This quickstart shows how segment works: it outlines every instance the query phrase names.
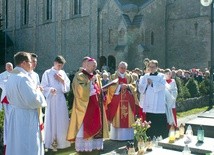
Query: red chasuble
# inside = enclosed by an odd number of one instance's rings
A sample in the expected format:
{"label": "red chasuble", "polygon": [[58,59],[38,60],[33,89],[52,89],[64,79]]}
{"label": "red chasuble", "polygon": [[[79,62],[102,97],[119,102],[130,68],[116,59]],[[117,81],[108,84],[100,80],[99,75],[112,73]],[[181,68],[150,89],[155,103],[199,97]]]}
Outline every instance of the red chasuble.
{"label": "red chasuble", "polygon": [[[135,102],[134,97],[129,90],[126,90],[122,91],[122,89],[119,95],[114,95],[112,99],[110,104],[108,106],[107,112],[108,116],[108,120],[111,122],[112,122],[115,116],[118,109],[119,107],[120,115],[120,128],[128,128],[130,127],[129,122],[129,115],[130,115],[128,111],[129,106],[127,105],[130,105],[132,113],[132,115],[135,115]],[[127,79],[125,78],[118,77],[119,79],[119,84],[127,84]]]}
{"label": "red chasuble", "polygon": [[[85,115],[83,121],[84,126],[83,127],[84,135],[84,139],[92,138],[97,135],[101,133],[100,132],[102,128],[101,112],[99,103],[98,98],[99,93],[100,91],[98,86],[95,82],[94,87],[96,91],[97,95],[90,96],[89,101]],[[90,80],[93,76],[85,71],[82,72],[87,75]]]}

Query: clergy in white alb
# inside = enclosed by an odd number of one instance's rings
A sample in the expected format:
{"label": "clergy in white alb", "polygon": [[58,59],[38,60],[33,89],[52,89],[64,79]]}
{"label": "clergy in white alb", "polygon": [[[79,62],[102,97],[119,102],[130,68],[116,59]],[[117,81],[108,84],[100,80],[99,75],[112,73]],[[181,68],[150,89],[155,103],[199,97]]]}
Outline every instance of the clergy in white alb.
{"label": "clergy in white alb", "polygon": [[176,81],[173,79],[172,78],[172,71],[170,69],[166,69],[165,71],[166,85],[166,90],[167,88],[169,92],[169,96],[170,94],[172,99],[173,97],[173,103],[171,105],[170,110],[168,105],[168,110],[172,111],[173,115],[173,124],[170,124],[168,121],[169,125],[174,125],[174,127],[177,127],[177,123],[176,108],[176,99],[178,94]]}
{"label": "clergy in white alb", "polygon": [[[42,92],[43,90],[43,89],[40,85],[40,79],[38,74],[34,71],[37,65],[37,60],[38,56],[34,53],[31,53],[31,60],[32,64],[31,62],[32,66],[31,71],[30,70],[29,75],[32,81],[35,86],[35,88],[39,88]],[[41,134],[42,138],[41,136],[43,143],[44,141],[44,126],[43,119],[44,115],[42,111],[42,108],[38,108],[38,112],[40,125]]]}
{"label": "clergy in white alb", "polygon": [[47,105],[44,97],[40,89],[35,89],[34,85],[31,80],[28,74],[31,68],[31,57],[29,53],[23,52],[18,52],[14,57],[14,59],[16,66],[12,72],[6,84],[6,95],[11,106],[11,111],[9,115],[8,131],[7,140],[6,155],[44,155],[43,144],[41,138],[41,134],[39,126],[39,121],[37,109],[40,107],[43,107]]}
{"label": "clergy in white alb", "polygon": [[149,137],[157,136],[155,137],[162,135],[164,138],[168,136],[167,123],[166,115],[165,110],[165,87],[166,81],[163,73],[157,73],[158,63],[156,60],[151,60],[148,65],[150,69],[150,73],[145,74],[139,82],[139,91],[143,96],[143,100],[142,102],[143,106],[143,110],[146,114],[146,120],[152,122],[151,127],[148,131],[147,133]]}
{"label": "clergy in white alb", "polygon": [[66,148],[70,146],[70,141],[69,143],[66,139],[69,122],[69,118],[68,109],[66,103],[66,99],[64,93],[69,92],[70,90],[70,81],[66,73],[62,69],[65,63],[65,59],[61,56],[57,56],[54,61],[54,65],[52,68],[45,71],[42,77],[41,86],[42,86],[44,90],[44,94],[48,105],[45,111],[45,147],[53,150]]}
{"label": "clergy in white alb", "polygon": [[[9,113],[11,108],[7,99],[6,95],[6,91],[5,86],[8,79],[10,75],[12,70],[13,70],[13,64],[9,62],[7,64],[6,62],[5,68],[6,70],[2,73],[0,75],[0,87],[2,90],[1,98],[1,102],[0,107],[3,106],[4,112],[4,124],[3,135],[3,139],[4,147],[7,147],[6,146],[6,142],[7,132],[9,117]],[[3,148],[5,149],[7,148],[5,148]]]}

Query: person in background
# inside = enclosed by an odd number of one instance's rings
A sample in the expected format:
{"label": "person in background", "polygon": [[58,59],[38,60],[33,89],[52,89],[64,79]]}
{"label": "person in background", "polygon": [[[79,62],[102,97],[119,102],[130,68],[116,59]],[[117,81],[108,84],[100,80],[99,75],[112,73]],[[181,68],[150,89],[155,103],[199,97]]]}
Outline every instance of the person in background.
{"label": "person in background", "polygon": [[[145,113],[143,111],[142,107],[140,107],[140,101],[138,106],[137,104],[136,106],[135,109],[136,107],[135,117],[137,118],[141,118],[143,122],[146,118],[145,117]],[[141,98],[140,93],[138,89],[139,79],[139,75],[138,74],[134,72],[133,74],[132,72],[132,76],[134,80],[134,84],[137,88],[137,95],[139,102],[140,100],[140,96]]]}
{"label": "person in background", "polygon": [[88,60],[87,64],[83,70],[76,73],[72,83],[72,87],[74,95],[74,101],[71,116],[70,123],[67,135],[67,140],[71,142],[75,142],[75,147],[76,151],[81,152],[87,152],[95,150],[99,150],[103,149],[103,138],[108,138],[108,125],[104,107],[102,103],[102,99],[101,88],[102,87],[101,80],[94,73],[97,66],[96,60],[92,58]]}
{"label": "person in background", "polygon": [[45,71],[42,77],[41,86],[42,86],[44,90],[43,92],[46,98],[47,103],[47,107],[45,111],[45,147],[49,149],[53,149],[53,151],[57,151],[57,149],[61,149],[66,148],[70,146],[70,143],[66,140],[67,130],[68,130],[69,118],[68,110],[64,93],[66,93],[70,91],[70,81],[67,75],[64,70],[62,70],[63,67],[66,62],[64,58],[60,55],[55,58],[53,67],[52,68]]}
{"label": "person in background", "polygon": [[104,85],[108,84],[109,80],[108,73],[107,72],[103,72],[102,75],[102,86],[104,86]]}
{"label": "person in background", "polygon": [[169,92],[173,99],[173,103],[171,105],[173,116],[174,117],[173,120],[173,124],[168,124],[170,125],[174,125],[174,127],[177,127],[177,123],[176,108],[176,99],[178,94],[177,87],[176,83],[174,79],[172,79],[172,71],[170,69],[166,69],[165,72],[166,84],[166,88]]}
{"label": "person in background", "polygon": [[149,70],[148,64],[144,71],[144,74],[141,76],[137,85],[139,97],[139,105],[142,110],[142,116],[143,120],[142,118],[143,121],[146,120],[146,114],[143,110],[144,95],[145,94],[140,93],[139,83],[141,83],[143,78],[145,74],[150,73],[150,68]]}
{"label": "person in background", "polygon": [[39,122],[38,113],[37,109],[41,107],[45,107],[47,104],[43,95],[40,89],[36,89],[34,84],[29,76],[29,72],[31,71],[31,54],[26,52],[19,52],[14,55],[14,61],[16,66],[9,77],[6,86],[6,95],[11,107],[8,126],[7,144],[6,151],[6,155],[44,155],[44,151],[43,146],[44,148],[41,138],[41,134],[39,126]]}
{"label": "person in background", "polygon": [[8,131],[7,132],[9,117],[9,115],[11,108],[7,99],[6,94],[6,90],[5,86],[8,79],[11,74],[11,73],[13,69],[13,64],[11,62],[7,62],[5,65],[5,70],[4,72],[0,74],[0,87],[2,90],[1,98],[1,102],[3,105],[1,105],[0,103],[0,110],[2,107],[3,106],[4,110],[4,124],[3,135],[4,133],[3,137],[4,149],[4,153],[2,154],[5,154],[6,148],[6,139]]}

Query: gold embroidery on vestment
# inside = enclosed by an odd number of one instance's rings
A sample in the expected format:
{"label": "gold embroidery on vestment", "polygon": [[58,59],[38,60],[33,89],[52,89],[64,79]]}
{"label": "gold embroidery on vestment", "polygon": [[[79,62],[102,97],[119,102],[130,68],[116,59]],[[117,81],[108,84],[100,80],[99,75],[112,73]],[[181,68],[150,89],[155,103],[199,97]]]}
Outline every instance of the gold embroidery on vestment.
{"label": "gold embroidery on vestment", "polygon": [[128,114],[128,107],[124,104],[122,104],[129,101],[125,100],[122,100],[121,103],[121,119],[127,118]]}

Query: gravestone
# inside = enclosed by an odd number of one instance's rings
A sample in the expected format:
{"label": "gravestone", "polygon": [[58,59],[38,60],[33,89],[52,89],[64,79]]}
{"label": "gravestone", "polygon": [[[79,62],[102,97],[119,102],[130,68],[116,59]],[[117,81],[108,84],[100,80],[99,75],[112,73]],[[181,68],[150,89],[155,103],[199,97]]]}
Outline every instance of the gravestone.
{"label": "gravestone", "polygon": [[214,118],[211,117],[211,115],[203,115],[203,116],[195,118],[195,119],[189,121],[185,124],[185,128],[187,128],[188,125],[191,125],[193,132],[194,135],[197,135],[197,131],[201,124],[204,130],[204,133],[205,137],[209,137],[214,138]]}
{"label": "gravestone", "polygon": [[214,148],[214,139],[212,138],[205,137],[204,142],[205,143],[198,143],[197,141],[197,137],[195,136],[193,136],[191,142],[188,143],[188,145],[185,141],[186,137],[183,138],[175,141],[174,143],[169,143],[169,139],[168,138],[164,139],[158,143],[158,145],[163,147],[165,149],[170,149],[174,150],[181,151],[183,150],[185,145],[187,144],[191,152],[192,153],[197,154],[204,155],[208,154],[212,152]]}

